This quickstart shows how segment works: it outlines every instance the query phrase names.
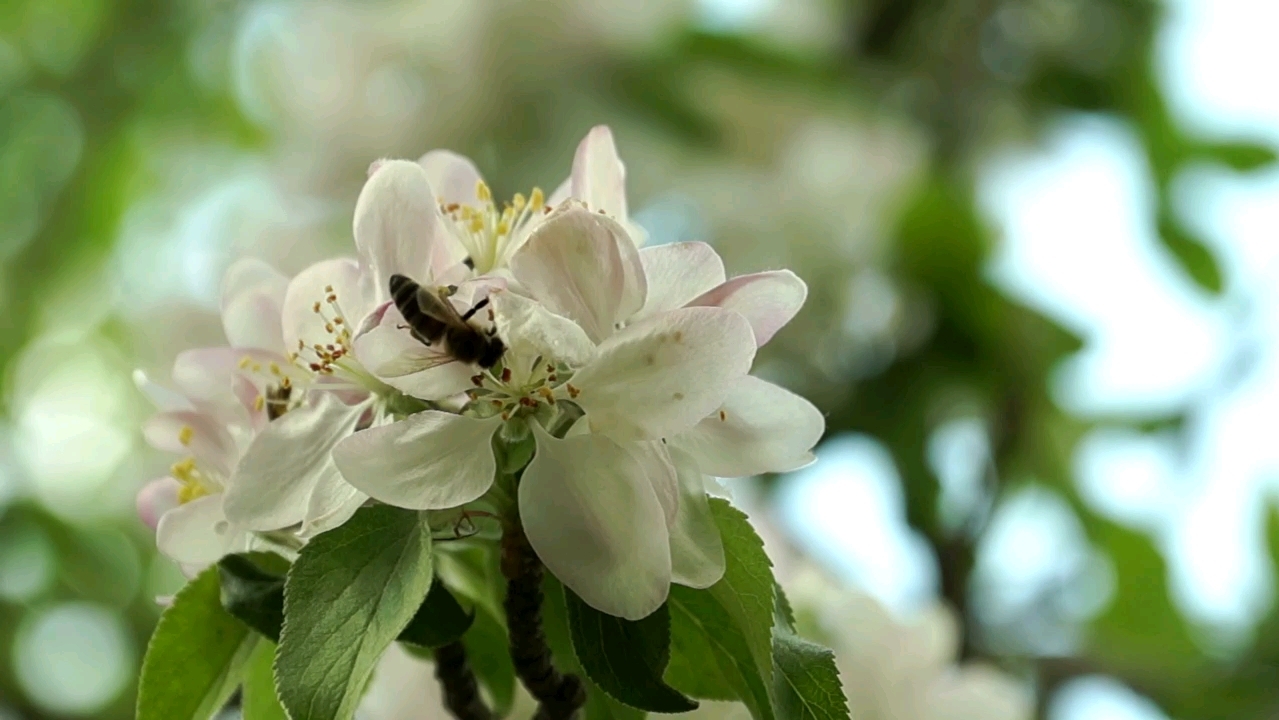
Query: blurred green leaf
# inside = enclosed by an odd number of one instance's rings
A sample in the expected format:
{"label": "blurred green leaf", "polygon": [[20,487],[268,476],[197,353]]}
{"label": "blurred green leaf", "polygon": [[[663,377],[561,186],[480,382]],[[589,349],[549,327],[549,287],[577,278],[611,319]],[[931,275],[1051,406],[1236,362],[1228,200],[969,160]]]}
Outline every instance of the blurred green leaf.
{"label": "blurred green leaf", "polygon": [[1238,172],[1250,172],[1267,168],[1273,165],[1279,157],[1273,148],[1253,143],[1238,142],[1234,143],[1221,143],[1205,144],[1197,148],[1197,153],[1209,159],[1222,163]]}
{"label": "blurred green leaf", "polygon": [[243,683],[241,708],[242,720],[289,720],[289,716],[281,705],[276,692],[273,665],[276,647],[275,643],[264,639],[259,642],[246,668]]}
{"label": "blurred green leaf", "polygon": [[1202,288],[1213,294],[1220,294],[1224,286],[1223,277],[1213,254],[1202,241],[1188,231],[1168,214],[1162,214],[1158,219],[1158,232],[1161,240],[1187,275]]}
{"label": "blurred green leaf", "polygon": [[284,617],[283,613],[285,576],[288,570],[288,562],[271,553],[245,553],[225,556],[217,564],[221,586],[221,601],[224,608],[231,614],[274,643],[278,642]]}

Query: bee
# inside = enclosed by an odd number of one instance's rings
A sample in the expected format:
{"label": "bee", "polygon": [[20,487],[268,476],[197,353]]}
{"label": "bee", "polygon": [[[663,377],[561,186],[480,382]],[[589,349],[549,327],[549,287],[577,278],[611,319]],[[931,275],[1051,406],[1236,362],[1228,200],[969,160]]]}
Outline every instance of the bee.
{"label": "bee", "polygon": [[444,351],[454,359],[486,369],[493,368],[507,348],[494,331],[487,333],[471,325],[468,321],[489,302],[486,297],[463,314],[459,314],[443,293],[434,293],[404,275],[395,274],[390,278],[389,287],[392,298],[414,337],[429,347],[443,344]]}

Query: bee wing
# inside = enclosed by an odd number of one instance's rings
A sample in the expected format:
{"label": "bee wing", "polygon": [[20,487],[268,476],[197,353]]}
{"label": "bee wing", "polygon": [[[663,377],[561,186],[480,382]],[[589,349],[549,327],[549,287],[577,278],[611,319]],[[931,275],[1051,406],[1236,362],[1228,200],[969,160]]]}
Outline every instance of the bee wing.
{"label": "bee wing", "polygon": [[419,287],[416,296],[419,309],[425,314],[448,326],[464,326],[466,323],[451,302],[424,287]]}
{"label": "bee wing", "polygon": [[406,346],[393,356],[384,359],[371,369],[376,375],[386,378],[402,377],[450,363],[457,362],[455,358],[414,341],[412,346]]}

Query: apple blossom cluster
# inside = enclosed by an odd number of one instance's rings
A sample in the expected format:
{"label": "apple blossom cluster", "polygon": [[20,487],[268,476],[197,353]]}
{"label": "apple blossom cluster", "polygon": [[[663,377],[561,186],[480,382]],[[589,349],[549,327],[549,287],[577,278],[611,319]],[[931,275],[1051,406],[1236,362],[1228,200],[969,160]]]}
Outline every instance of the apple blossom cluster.
{"label": "apple blossom cluster", "polygon": [[[510,582],[506,608],[515,671],[547,708],[562,700],[566,718],[583,702],[580,681],[551,670],[540,627],[542,566],[582,608],[625,623],[667,616],[673,585],[704,590],[721,584],[731,563],[720,528],[736,518],[706,493],[714,479],[790,471],[810,463],[825,420],[807,400],[749,374],[756,351],[793,317],[806,299],[805,283],[786,270],[729,278],[713,247],[697,241],[644,247],[645,233],[628,218],[623,169],[608,127],[592,129],[576,150],[571,177],[548,196],[538,188],[500,203],[468,159],[441,149],[419,159],[374,162],[354,209],[354,256],[320,261],[289,279],[258,259],[239,260],[226,273],[220,304],[227,345],[186,351],[175,361],[170,388],[136,377],[160,410],[144,427],[149,443],[178,457],[168,472],[139,493],[139,514],[156,529],[158,547],[194,575],[231,554],[271,553],[294,565],[282,587],[284,624],[252,625],[281,646],[275,662],[281,701],[299,718],[289,684],[289,635],[297,632],[308,557],[333,554],[394,524],[406,515],[386,515],[351,530],[378,507],[400,509],[427,528],[425,540],[414,539],[411,520],[372,613],[403,589],[410,616],[445,564],[431,561],[452,538],[492,544],[494,526],[502,531],[502,571]],[[483,365],[458,359],[452,335],[423,333],[392,296],[393,276],[408,278],[454,311],[432,321],[500,343],[500,357]],[[455,715],[484,717],[462,659],[448,665],[459,673]],[[334,588],[335,603],[365,579],[358,575]],[[412,547],[425,556],[415,572],[402,568]],[[372,662],[356,656],[348,671],[371,672]],[[323,672],[342,673],[344,658],[335,655]],[[394,633],[409,617],[397,610]]]}
{"label": "apple blossom cluster", "polygon": [[[341,523],[369,499],[413,510],[446,510],[484,501],[499,473],[524,472],[514,499],[530,543],[552,573],[597,609],[634,620],[646,616],[666,598],[670,582],[703,588],[720,579],[725,559],[706,505],[706,476],[735,477],[792,470],[807,464],[824,427],[823,417],[806,399],[748,374],[755,352],[800,310],[807,287],[785,269],[726,279],[722,262],[711,246],[698,242],[639,247],[645,236],[628,218],[622,167],[609,130],[598,126],[580,143],[570,178],[546,199],[538,188],[499,207],[471,161],[448,151],[434,150],[418,161],[376,162],[355,207],[355,257],[321,261],[290,280],[259,260],[240,260],[226,273],[221,303],[227,346],[185,351],[173,367],[174,392],[146,386],[160,411],[144,427],[150,444],[183,457],[139,494],[140,513],[156,523],[158,547],[177,562],[198,567],[248,547],[294,546]],[[509,348],[498,366],[482,371],[414,338],[391,300],[388,287],[392,274],[404,274],[425,286],[454,287],[451,298],[461,312],[488,297],[490,312],[479,315]],[[533,445],[527,467],[498,466],[493,437],[508,446]]]}

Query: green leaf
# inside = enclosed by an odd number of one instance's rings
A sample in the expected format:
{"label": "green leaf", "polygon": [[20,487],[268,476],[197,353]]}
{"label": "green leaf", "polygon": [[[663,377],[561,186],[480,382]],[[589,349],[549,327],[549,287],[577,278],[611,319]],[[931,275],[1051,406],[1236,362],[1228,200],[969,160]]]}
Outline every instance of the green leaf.
{"label": "green leaf", "polygon": [[1266,168],[1274,164],[1277,158],[1274,149],[1261,145],[1243,142],[1227,142],[1206,145],[1200,148],[1200,152],[1208,157],[1223,163],[1236,171],[1248,172]]}
{"label": "green leaf", "polygon": [[646,714],[641,710],[630,707],[616,700],[601,689],[584,673],[577,657],[573,650],[564,590],[560,583],[548,572],[544,578],[543,628],[556,667],[563,672],[576,674],[581,677],[587,691],[587,701],[583,710],[584,720],[644,720]]}
{"label": "green leaf", "polygon": [[217,563],[221,586],[221,604],[228,612],[274,643],[278,642],[283,619],[284,586],[288,563],[274,554],[266,553],[245,553],[226,556]]}
{"label": "green leaf", "polygon": [[1222,293],[1224,286],[1224,279],[1214,255],[1202,241],[1191,233],[1179,222],[1166,213],[1160,213],[1158,220],[1159,237],[1177,262],[1196,284],[1214,295]]}
{"label": "green leaf", "polygon": [[276,692],[272,663],[274,659],[276,645],[266,640],[260,640],[250,659],[244,673],[242,696],[242,720],[290,720],[280,702]]}
{"label": "green leaf", "polygon": [[786,720],[848,720],[850,715],[839,677],[833,651],[802,639],[784,629],[779,628],[773,639],[774,669],[774,691],[777,717]]}
{"label": "green leaf", "polygon": [[173,604],[164,611],[148,645],[139,683],[137,711],[137,720],[206,720],[220,710],[241,680],[242,671],[259,639],[243,624],[224,610],[220,602],[219,579],[216,567],[210,567],[191,581],[175,596]]}
{"label": "green leaf", "polygon": [[679,713],[696,709],[698,704],[667,685],[661,678],[670,658],[670,616],[666,603],[640,621],[631,621],[603,613],[588,605],[572,592],[566,589],[564,593],[573,648],[586,675],[612,697],[633,707],[654,712]]}
{"label": "green leaf", "polygon": [[494,712],[500,716],[509,713],[514,703],[516,679],[514,667],[509,654],[509,642],[507,632],[502,620],[492,614],[484,605],[477,605],[473,623],[464,636],[463,640],[471,667],[482,687],[487,690]]}
{"label": "green leaf", "polygon": [[467,613],[448,589],[438,579],[432,584],[428,595],[403,631],[398,636],[398,640],[426,648],[438,648],[460,639],[470,629],[475,617],[474,612]]}
{"label": "green leaf", "polygon": [[699,590],[673,585],[668,603],[672,619],[672,659],[665,678],[671,686],[694,697],[741,700],[758,720],[774,720],[772,689],[773,681],[772,640],[775,582],[771,573],[771,563],[763,549],[763,544],[743,514],[724,500],[715,498],[710,503],[725,548],[726,568],[724,577],[710,588]]}
{"label": "green leaf", "polygon": [[301,551],[285,582],[284,623],[275,665],[280,699],[295,720],[350,720],[377,661],[412,618],[428,593],[432,580],[430,529],[418,513],[379,504],[359,510],[348,522],[311,540]]}

